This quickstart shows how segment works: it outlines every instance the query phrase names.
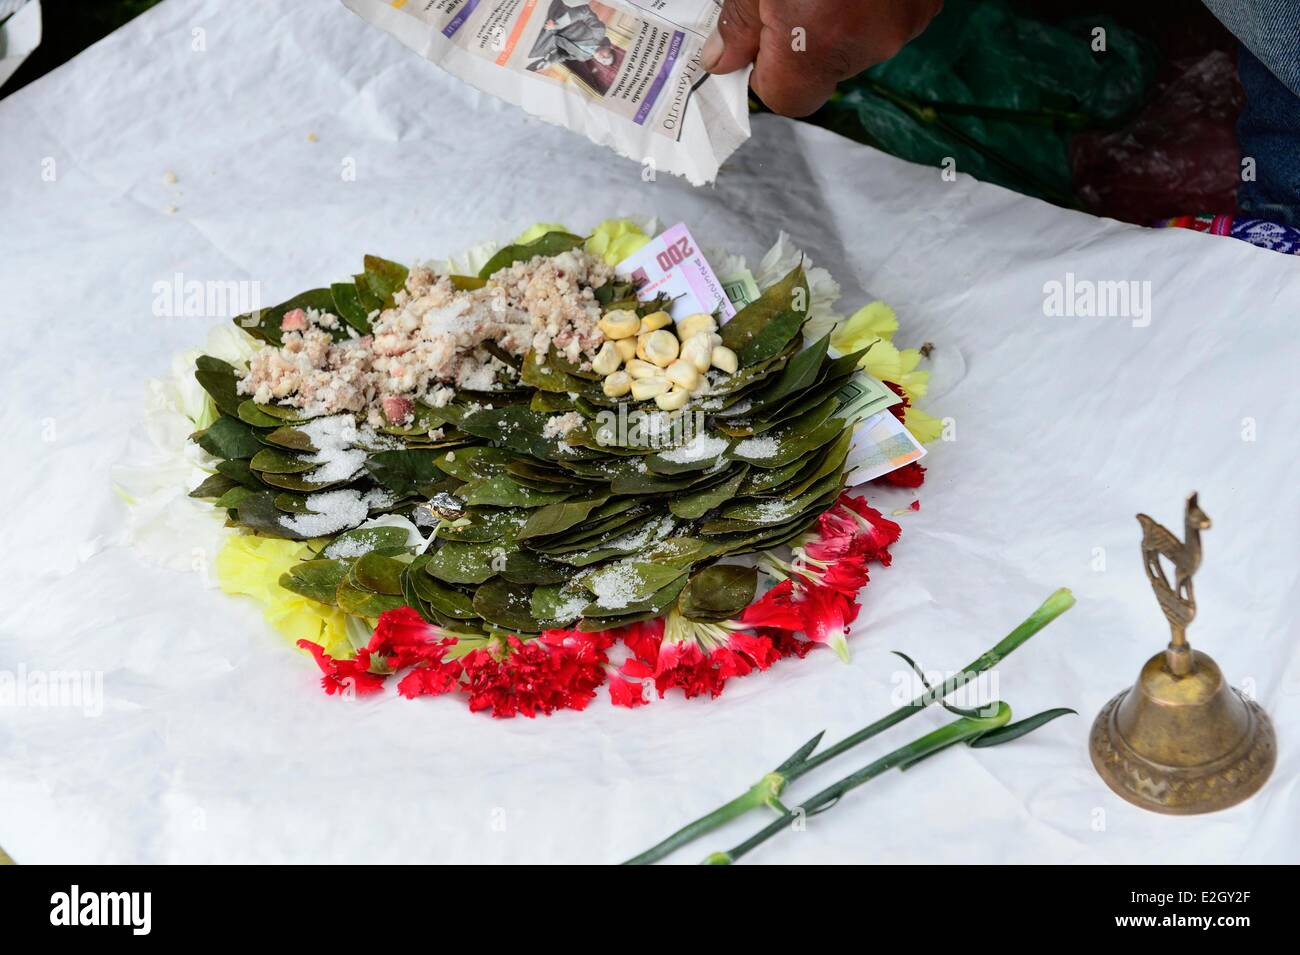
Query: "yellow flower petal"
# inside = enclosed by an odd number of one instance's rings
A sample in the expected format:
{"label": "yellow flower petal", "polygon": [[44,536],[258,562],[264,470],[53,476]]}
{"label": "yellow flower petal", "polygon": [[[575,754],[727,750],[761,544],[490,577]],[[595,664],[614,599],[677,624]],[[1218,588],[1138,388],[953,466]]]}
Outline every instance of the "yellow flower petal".
{"label": "yellow flower petal", "polygon": [[536,223],[525,230],[514,241],[519,244],[525,244],[533,241],[550,232],[566,232],[570,231],[563,224],[555,223]]}
{"label": "yellow flower petal", "polygon": [[831,344],[843,354],[851,353],[867,346],[877,339],[891,340],[899,325],[895,312],[884,301],[876,301],[864,306],[842,323],[832,336]]}
{"label": "yellow flower petal", "polygon": [[264,619],[293,643],[302,638],[320,643],[331,656],[352,657],[353,651],[346,634],[346,616],[343,612],[300,596],[279,586],[279,577],[294,565],[312,556],[302,543],[245,535],[231,535],[214,561],[218,584],[225,593],[250,597],[263,606]]}
{"label": "yellow flower petal", "polygon": [[588,239],[585,248],[588,253],[600,257],[609,265],[616,265],[652,240],[632,219],[607,219],[597,225]]}
{"label": "yellow flower petal", "polygon": [[[871,345],[859,365],[868,373],[879,380],[897,382],[902,373],[899,350],[890,342],[884,339],[877,338],[865,344]],[[857,344],[851,351],[864,346]]]}
{"label": "yellow flower petal", "polygon": [[914,406],[909,406],[905,411],[904,423],[907,428],[917,440],[924,444],[931,443],[941,436],[943,428],[943,422]]}
{"label": "yellow flower petal", "polygon": [[610,246],[611,240],[608,235],[600,234],[589,237],[585,244],[585,250],[591,255],[600,257],[604,259]]}
{"label": "yellow flower petal", "polygon": [[896,383],[902,387],[912,401],[925,396],[928,390],[929,371],[922,371],[916,370],[921,358],[920,351],[916,349],[907,349],[899,352],[899,369],[900,373]]}

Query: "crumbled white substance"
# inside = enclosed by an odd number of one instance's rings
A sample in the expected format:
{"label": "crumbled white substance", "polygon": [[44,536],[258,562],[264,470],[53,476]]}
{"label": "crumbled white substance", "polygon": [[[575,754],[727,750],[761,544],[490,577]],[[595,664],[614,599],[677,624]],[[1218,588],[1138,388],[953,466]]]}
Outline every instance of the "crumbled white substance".
{"label": "crumbled white substance", "polygon": [[700,431],[690,442],[677,448],[661,453],[660,457],[671,463],[678,464],[692,463],[716,458],[726,450],[729,442],[724,439],[712,436]]}
{"label": "crumbled white substance", "polygon": [[561,415],[556,415],[547,419],[543,426],[542,437],[549,439],[554,439],[563,437],[583,424],[584,419],[578,411],[571,411]]}
{"label": "crumbled white substance", "polygon": [[364,521],[368,515],[368,506],[360,492],[354,489],[343,489],[309,495],[306,499],[308,513],[280,516],[280,524],[287,529],[305,537],[322,537],[355,527]]}
{"label": "crumbled white substance", "polygon": [[758,437],[743,440],[736,447],[735,452],[739,457],[765,459],[775,457],[779,449],[779,443],[772,437]]}
{"label": "crumbled white substance", "polygon": [[447,387],[439,387],[432,390],[424,399],[426,403],[435,408],[442,408],[447,406],[455,396],[455,389]]}
{"label": "crumbled white substance", "polygon": [[279,403],[317,415],[364,412],[371,426],[404,423],[393,419],[393,412],[406,406],[390,402],[386,416],[384,398],[417,398],[436,408],[448,404],[455,388],[489,392],[518,375],[514,368],[483,349],[483,342],[493,342],[509,355],[521,358],[531,347],[541,356],[551,347],[577,365],[596,352],[604,337],[597,327],[601,309],[592,291],[612,279],[612,267],[579,249],[512,265],[495,273],[481,289],[457,290],[447,276],[439,277],[426,267],[412,268],[392,307],[372,316],[372,334],[335,342],[327,331],[340,326],[336,315],[295,308],[281,318],[282,347],[262,349],[254,355],[238,390],[260,403]]}

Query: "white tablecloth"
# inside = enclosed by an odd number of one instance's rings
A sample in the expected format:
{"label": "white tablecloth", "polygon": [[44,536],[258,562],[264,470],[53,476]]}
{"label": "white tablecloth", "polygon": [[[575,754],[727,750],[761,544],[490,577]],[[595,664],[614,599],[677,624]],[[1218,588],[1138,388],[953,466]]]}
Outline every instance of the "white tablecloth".
{"label": "white tablecloth", "polygon": [[[1300,862],[1300,655],[1295,648],[1300,484],[1294,428],[1300,421],[1297,260],[1230,240],[1107,222],[890,158],[805,124],[766,116],[711,190],[665,177],[643,183],[640,167],[461,87],[333,3],[168,1],[0,105],[0,299],[5,331],[1,669],[102,671],[105,711],[96,719],[66,708],[0,707],[0,844],[20,862],[618,861],[736,793],[820,728],[834,739],[892,708],[900,648],[935,670],[959,667],[993,642],[1060,584],[1073,587],[1080,605],[1001,666],[997,689],[1021,715],[1064,704],[1081,712],[1006,748],[952,751],[905,775],[890,774],[751,857],[766,862]],[[935,446],[919,512],[906,514],[893,566],[873,572],[847,666],[825,651],[733,683],[718,702],[665,700],[632,713],[607,704],[539,720],[494,721],[450,700],[341,702],[319,693],[314,667],[263,624],[257,608],[108,543],[122,516],[109,477],[140,417],[143,380],[166,372],[172,353],[201,343],[212,320],[154,317],[153,283],[173,277],[261,280],[268,302],[353,272],[366,251],[405,261],[442,255],[545,219],[585,228],[614,213],[690,222],[701,241],[756,256],[782,228],[844,283],[850,308],[869,291],[897,307],[907,343],[934,342],[941,375],[929,410],[955,419],[957,440]],[[1251,802],[1211,817],[1171,818],[1144,813],[1110,794],[1090,767],[1085,740],[1093,715],[1165,641],[1166,627],[1139,567],[1137,510],[1180,529],[1182,496],[1196,487],[1210,516],[1192,643],[1215,654],[1232,683],[1248,682],[1276,721],[1281,753],[1272,782]],[[1153,319],[1045,317],[1043,284],[1081,278],[1151,282]],[[791,799],[940,723],[943,714],[927,711],[788,794]],[[684,862],[733,844],[760,824],[755,816],[680,854]],[[899,491],[872,495],[888,512],[912,500]]]}

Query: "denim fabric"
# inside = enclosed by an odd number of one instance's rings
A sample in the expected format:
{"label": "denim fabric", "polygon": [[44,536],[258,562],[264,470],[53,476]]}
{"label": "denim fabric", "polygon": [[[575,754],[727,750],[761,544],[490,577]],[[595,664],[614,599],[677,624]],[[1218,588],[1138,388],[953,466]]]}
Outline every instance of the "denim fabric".
{"label": "denim fabric", "polygon": [[1255,159],[1255,181],[1244,181],[1238,191],[1238,204],[1242,211],[1251,216],[1300,227],[1300,99],[1281,83],[1272,71],[1243,46],[1239,52],[1238,71],[1246,96],[1246,102],[1238,121],[1238,139],[1242,157]]}
{"label": "denim fabric", "polygon": [[1293,94],[1300,96],[1300,4],[1293,0],[1204,0],[1205,4],[1214,14]]}

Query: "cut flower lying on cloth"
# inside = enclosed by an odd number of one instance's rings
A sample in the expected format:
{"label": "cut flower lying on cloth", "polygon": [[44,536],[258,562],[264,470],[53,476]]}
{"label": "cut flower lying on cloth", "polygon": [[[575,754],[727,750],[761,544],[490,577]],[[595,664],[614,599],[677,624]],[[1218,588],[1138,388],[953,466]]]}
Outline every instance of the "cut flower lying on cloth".
{"label": "cut flower lying on cloth", "polygon": [[[826,644],[847,659],[847,635],[872,563],[887,565],[901,528],[845,489],[871,475],[883,483],[915,488],[925,478],[912,430],[932,439],[936,429],[913,403],[926,391],[919,353],[892,345],[897,320],[880,302],[846,320],[833,311],[839,287],[782,238],[753,273],[739,257],[718,258],[741,300],[698,307],[650,291],[618,265],[654,240],[636,222],[611,219],[584,238],[555,225],[535,226],[510,245],[484,245],[454,260],[409,268],[370,256],[359,275],[235,320],[240,340],[192,360],[201,402],[184,387],[154,389],[186,398],[155,435],[150,461],[178,460],[169,474],[201,473],[198,486],[168,495],[142,479],[144,463],[118,469],[124,498],[137,505],[128,526],[132,539],[156,542],[186,508],[203,507],[224,523],[225,542],[214,564],[222,588],[261,602],[269,622],[315,658],[327,693],[375,694],[392,678],[403,697],[461,694],[471,709],[505,717],[585,708],[604,685],[615,704],[635,708],[675,688],[688,697],[720,695],[727,682]],[[192,447],[165,447],[187,421]],[[616,374],[653,386],[624,390]]]}

